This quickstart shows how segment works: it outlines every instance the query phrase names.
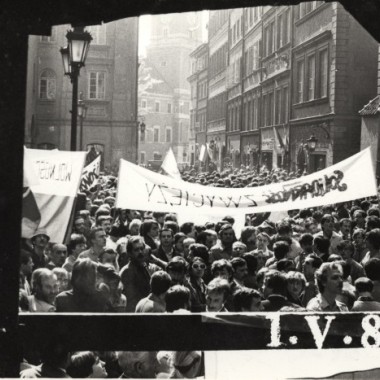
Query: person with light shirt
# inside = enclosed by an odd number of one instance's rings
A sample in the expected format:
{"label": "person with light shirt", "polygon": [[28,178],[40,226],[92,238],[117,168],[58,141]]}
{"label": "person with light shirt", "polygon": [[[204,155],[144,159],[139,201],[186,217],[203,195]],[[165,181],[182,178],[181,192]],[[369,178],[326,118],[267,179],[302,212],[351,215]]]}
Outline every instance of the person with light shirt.
{"label": "person with light shirt", "polygon": [[315,274],[319,290],[319,294],[308,302],[307,307],[308,310],[317,311],[348,311],[347,306],[343,303],[336,300],[338,295],[342,294],[343,288],[343,270],[340,264],[332,262],[322,264]]}

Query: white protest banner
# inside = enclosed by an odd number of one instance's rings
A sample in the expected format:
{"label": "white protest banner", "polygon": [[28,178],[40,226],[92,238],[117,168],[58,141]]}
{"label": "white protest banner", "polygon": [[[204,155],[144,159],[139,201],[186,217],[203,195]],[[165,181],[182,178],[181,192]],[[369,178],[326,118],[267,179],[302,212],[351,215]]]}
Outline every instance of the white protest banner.
{"label": "white protest banner", "polygon": [[181,175],[178,169],[178,166],[173,152],[171,148],[170,147],[161,166],[161,170],[162,168],[166,174],[172,178],[176,179],[181,180]]}
{"label": "white protest banner", "polygon": [[84,168],[83,171],[79,190],[82,192],[88,190],[97,184],[99,178],[101,158],[99,154],[99,156]]}
{"label": "white protest banner", "polygon": [[[299,178],[280,183],[276,183],[260,187],[248,188],[218,188],[183,182],[153,172],[135,165],[125,160],[120,160],[119,176],[116,207],[156,211],[175,212],[179,213],[183,210],[197,210],[201,213],[211,213],[223,216],[227,214],[231,216],[242,213],[246,214],[307,208],[342,202],[377,195],[377,189],[369,147],[355,155],[347,159],[318,172]],[[362,186],[363,182],[367,186]]]}
{"label": "white protest banner", "polygon": [[[24,178],[26,178],[25,184],[32,184],[24,188],[22,231],[22,237],[29,238],[38,230],[45,230],[50,237],[51,242],[62,243],[67,229],[75,197],[77,193],[85,160],[86,152],[70,152],[54,150],[38,150],[24,148]],[[33,175],[37,178],[31,179]]]}

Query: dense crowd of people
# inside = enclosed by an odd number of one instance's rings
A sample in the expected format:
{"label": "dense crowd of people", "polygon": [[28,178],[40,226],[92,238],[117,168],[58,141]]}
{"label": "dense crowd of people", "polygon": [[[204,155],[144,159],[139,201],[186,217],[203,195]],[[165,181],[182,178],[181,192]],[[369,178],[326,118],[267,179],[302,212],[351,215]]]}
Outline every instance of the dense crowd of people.
{"label": "dense crowd of people", "polygon": [[[66,244],[52,243],[45,231],[38,231],[31,239],[22,241],[20,276],[20,312],[127,312],[134,313],[225,312],[294,310],[335,311],[359,311],[380,310],[380,215],[377,197],[315,208],[288,211],[288,216],[274,223],[270,213],[247,215],[244,229],[235,232],[234,219],[227,215],[216,223],[197,225],[190,221],[179,225],[175,213],[115,209],[117,178],[111,175],[102,175],[96,188],[80,196],[86,201],[78,202],[71,234]],[[254,187],[290,179],[302,175],[278,169],[269,171],[264,168],[258,173],[243,168],[221,172],[198,173],[193,169],[183,173],[181,178],[190,182],[219,187]]]}
{"label": "dense crowd of people", "polygon": [[32,365],[25,361],[21,363],[20,370],[20,378],[132,378],[136,379],[141,378],[199,378],[205,375],[204,354],[200,351],[105,351],[101,352],[89,351],[70,352],[63,343],[53,339],[41,348],[41,364],[37,365]]}

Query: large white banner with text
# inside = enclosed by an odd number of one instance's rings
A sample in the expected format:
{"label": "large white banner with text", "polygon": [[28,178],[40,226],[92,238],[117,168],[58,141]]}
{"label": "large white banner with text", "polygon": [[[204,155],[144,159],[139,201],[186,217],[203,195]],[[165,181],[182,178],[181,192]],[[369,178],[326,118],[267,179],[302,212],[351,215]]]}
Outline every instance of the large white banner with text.
{"label": "large white banner with text", "polygon": [[42,150],[30,149],[24,148],[24,177],[23,198],[22,221],[22,237],[29,238],[34,235],[37,231],[44,231],[49,235],[52,242],[63,243],[75,197],[77,194],[81,178],[85,160],[86,152],[71,152],[55,150]]}
{"label": "large white banner with text", "polygon": [[121,159],[120,164],[116,207],[143,210],[174,212],[188,211],[203,213],[210,213],[223,216],[227,215],[246,214],[307,208],[342,202],[377,195],[377,189],[369,147],[355,155],[347,159],[313,174],[288,181],[259,187],[247,188],[219,188],[184,182],[173,179],[148,170]]}

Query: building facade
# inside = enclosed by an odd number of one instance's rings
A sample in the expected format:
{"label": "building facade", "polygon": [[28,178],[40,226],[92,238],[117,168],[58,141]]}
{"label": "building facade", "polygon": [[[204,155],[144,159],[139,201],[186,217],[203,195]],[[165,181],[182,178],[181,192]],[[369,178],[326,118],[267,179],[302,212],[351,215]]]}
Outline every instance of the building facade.
{"label": "building facade", "polygon": [[208,34],[209,55],[208,74],[208,97],[207,101],[206,142],[209,147],[209,153],[211,161],[220,169],[222,166],[227,144],[226,135],[226,120],[227,111],[226,107],[227,101],[227,85],[228,50],[229,10],[221,10],[219,11],[210,11],[209,17]]}
{"label": "building facade", "polygon": [[[206,142],[214,141],[217,134],[221,139],[220,144],[226,147],[221,156],[211,156],[215,163],[230,163],[237,168],[242,165],[254,168],[265,165],[268,169],[282,167],[292,171],[313,172],[349,157],[360,149],[360,117],[358,112],[367,101],[376,95],[377,67],[377,43],[355,19],[338,3],[326,3],[322,1],[313,1],[293,6],[259,7],[210,12],[209,33],[209,89],[207,131]],[[211,66],[213,54],[227,40],[226,67],[214,74]],[[221,111],[214,116],[211,100],[221,93]],[[315,150],[311,151],[306,142],[314,137],[317,141]],[[214,30],[212,22],[214,20],[222,20]]]}
{"label": "building facade", "polygon": [[[137,74],[138,52],[138,18],[130,18],[109,23],[84,28],[93,36],[85,65],[81,70],[78,82],[79,94],[87,107],[86,119],[78,120],[77,150],[88,150],[93,146],[102,156],[102,167],[116,170],[120,157],[136,163],[137,153]],[[33,148],[70,150],[72,92],[72,85],[69,78],[64,76],[60,47],[67,45],[66,33],[70,25],[52,27],[52,36],[30,36],[28,58],[28,69],[25,138],[26,145]]]}
{"label": "building facade", "polygon": [[202,35],[200,14],[195,12],[190,13],[172,14],[152,16],[150,41],[147,48],[146,57],[141,60],[140,65],[139,88],[139,113],[140,121],[145,123],[145,133],[140,132],[139,145],[140,156],[139,163],[147,165],[151,160],[160,160],[164,158],[170,146],[180,167],[191,163],[192,157],[195,157],[195,141],[194,130],[190,130],[190,109],[191,95],[190,86],[187,80],[191,72],[189,55],[201,42]]}
{"label": "building facade", "polygon": [[191,74],[188,80],[190,84],[191,91],[190,128],[191,134],[190,143],[191,159],[190,164],[199,167],[200,163],[199,161],[200,149],[201,146],[206,144],[207,105],[208,89],[208,44],[201,44],[195,51],[190,54],[191,66]]}

